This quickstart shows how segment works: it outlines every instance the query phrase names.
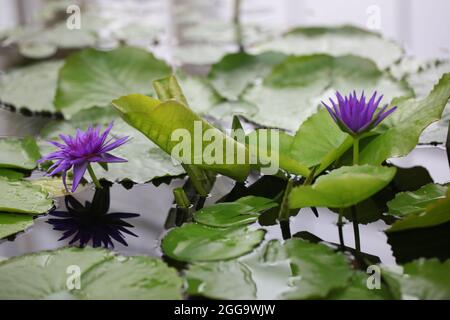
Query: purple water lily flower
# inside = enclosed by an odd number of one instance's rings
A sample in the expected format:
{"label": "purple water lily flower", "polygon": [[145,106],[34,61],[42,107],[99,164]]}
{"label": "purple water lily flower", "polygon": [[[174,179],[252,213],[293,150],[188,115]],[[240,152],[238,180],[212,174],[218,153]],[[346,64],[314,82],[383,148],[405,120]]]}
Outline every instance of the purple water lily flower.
{"label": "purple water lily flower", "polygon": [[366,102],[366,98],[363,92],[359,100],[354,90],[353,94],[344,97],[338,92],[336,92],[337,102],[333,101],[330,97],[330,100],[332,107],[329,106],[322,101],[322,103],[327,109],[333,119],[341,129],[353,136],[357,136],[363,133],[371,130],[383,121],[388,116],[398,108],[396,107],[387,110],[388,106],[387,104],[381,108],[377,113],[376,111],[383,97],[382,95],[377,98],[377,92],[374,92],[372,96],[368,102]]}
{"label": "purple water lily flower", "polygon": [[92,170],[89,164],[93,162],[104,163],[114,163],[127,162],[127,160],[114,156],[108,152],[128,142],[128,136],[118,139],[110,138],[108,141],[107,138],[113,126],[112,121],[103,133],[100,132],[101,128],[99,125],[96,127],[90,127],[84,132],[78,128],[74,137],[62,134],[59,135],[63,143],[55,141],[49,141],[52,145],[56,146],[58,150],[47,155],[37,161],[40,163],[47,161],[55,161],[48,171],[48,175],[52,176],[58,174],[62,174],[63,182],[67,191],[66,178],[67,173],[73,166],[73,177],[72,192],[75,191],[87,169],[97,185],[98,183]]}

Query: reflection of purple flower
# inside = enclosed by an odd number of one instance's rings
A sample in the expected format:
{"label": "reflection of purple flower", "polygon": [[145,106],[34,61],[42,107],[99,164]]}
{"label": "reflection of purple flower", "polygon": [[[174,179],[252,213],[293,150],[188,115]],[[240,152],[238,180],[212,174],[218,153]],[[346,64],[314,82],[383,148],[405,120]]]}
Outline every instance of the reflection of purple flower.
{"label": "reflection of purple flower", "polygon": [[376,111],[383,97],[381,95],[377,100],[377,92],[374,93],[368,102],[366,102],[366,98],[363,92],[359,100],[354,90],[353,94],[344,97],[338,92],[336,93],[337,103],[330,98],[332,108],[323,102],[322,103],[327,109],[333,119],[341,129],[353,136],[369,131],[375,127],[380,123],[388,116],[398,108],[396,107],[386,110],[388,106],[387,104],[377,112]]}
{"label": "reflection of purple flower", "polygon": [[53,165],[49,168],[49,175],[62,174],[64,184],[66,187],[66,174],[73,166],[73,179],[72,192],[74,192],[89,166],[91,162],[107,163],[126,162],[127,160],[111,155],[109,152],[122,145],[128,141],[128,137],[124,137],[116,140],[111,139],[107,140],[108,135],[112,129],[113,123],[110,123],[106,130],[100,134],[100,125],[95,128],[89,127],[86,132],[77,129],[75,137],[62,134],[59,136],[64,143],[53,141],[48,141],[59,149],[43,157],[39,162],[50,161],[55,161]]}
{"label": "reflection of purple flower", "polygon": [[124,221],[124,219],[134,218],[139,216],[139,214],[118,212],[114,213],[106,213],[109,209],[109,188],[105,188],[97,191],[91,204],[88,200],[84,206],[72,196],[65,196],[65,202],[67,211],[53,211],[48,214],[56,218],[50,218],[47,222],[52,225],[54,230],[63,231],[63,236],[58,240],[63,240],[72,237],[69,244],[79,243],[80,247],[85,247],[91,240],[94,247],[114,248],[113,240],[117,241],[126,246],[128,245],[125,239],[124,233],[137,237],[137,235],[127,229],[134,226]]}

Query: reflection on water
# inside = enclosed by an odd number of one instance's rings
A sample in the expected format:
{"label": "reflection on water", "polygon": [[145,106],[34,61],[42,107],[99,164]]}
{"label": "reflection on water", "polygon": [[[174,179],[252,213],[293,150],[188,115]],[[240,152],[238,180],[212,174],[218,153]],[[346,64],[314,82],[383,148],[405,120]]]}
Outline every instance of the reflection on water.
{"label": "reflection on water", "polygon": [[125,234],[137,237],[137,235],[128,229],[135,227],[124,220],[126,219],[135,218],[140,214],[124,212],[115,212],[109,213],[110,205],[110,185],[103,182],[103,188],[96,190],[92,201],[86,201],[84,205],[71,195],[64,197],[66,211],[57,210],[50,213],[50,216],[58,218],[49,218],[47,222],[52,225],[54,230],[63,232],[62,236],[59,241],[72,238],[69,243],[70,245],[78,243],[80,247],[85,247],[89,242],[94,247],[114,248],[114,240],[126,246],[128,246],[124,233]]}

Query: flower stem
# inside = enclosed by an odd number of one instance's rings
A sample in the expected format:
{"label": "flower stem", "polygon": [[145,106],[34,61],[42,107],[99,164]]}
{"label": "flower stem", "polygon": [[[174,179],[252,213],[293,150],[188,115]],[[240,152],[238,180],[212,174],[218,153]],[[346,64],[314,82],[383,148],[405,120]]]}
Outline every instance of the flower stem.
{"label": "flower stem", "polygon": [[96,188],[97,189],[102,189],[102,187],[94,172],[93,168],[92,168],[91,164],[88,164],[87,169],[91,177]]}
{"label": "flower stem", "polygon": [[355,137],[353,141],[353,165],[358,165],[359,163],[359,138],[357,137]]}
{"label": "flower stem", "polygon": [[[353,222],[353,227],[355,243],[355,248],[358,253],[360,252],[360,241],[359,226],[357,218],[356,206],[352,206],[351,209],[352,218]],[[359,138],[355,136],[353,143],[353,165],[358,165],[359,163]]]}

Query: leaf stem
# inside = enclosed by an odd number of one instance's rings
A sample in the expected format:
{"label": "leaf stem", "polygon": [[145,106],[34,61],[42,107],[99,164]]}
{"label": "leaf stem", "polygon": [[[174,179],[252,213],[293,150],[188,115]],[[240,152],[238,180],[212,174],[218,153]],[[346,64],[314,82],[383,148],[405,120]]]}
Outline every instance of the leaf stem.
{"label": "leaf stem", "polygon": [[339,208],[339,213],[337,225],[338,225],[339,238],[341,247],[344,248],[345,244],[344,245],[343,228],[343,216],[344,210],[342,207],[340,210]]}
{"label": "leaf stem", "polygon": [[92,178],[94,184],[97,190],[98,189],[102,189],[102,187],[94,172],[94,171],[90,163],[89,163],[87,167],[87,169],[91,178]]}
{"label": "leaf stem", "polygon": [[361,251],[360,243],[359,224],[358,224],[356,208],[355,206],[352,206],[351,209],[353,224],[354,235],[355,241],[355,248],[358,253],[362,252]]}

